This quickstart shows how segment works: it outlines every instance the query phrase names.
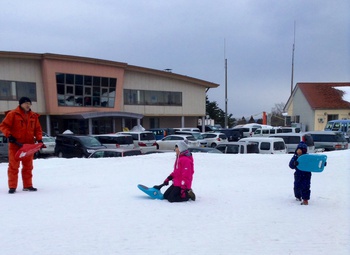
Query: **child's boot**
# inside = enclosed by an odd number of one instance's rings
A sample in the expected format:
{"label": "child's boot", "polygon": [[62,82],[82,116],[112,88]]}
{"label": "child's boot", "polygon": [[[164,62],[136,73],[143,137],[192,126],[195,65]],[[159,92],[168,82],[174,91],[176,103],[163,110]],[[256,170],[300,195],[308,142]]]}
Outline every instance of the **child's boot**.
{"label": "child's boot", "polygon": [[301,204],[302,205],[308,205],[308,200],[303,200]]}

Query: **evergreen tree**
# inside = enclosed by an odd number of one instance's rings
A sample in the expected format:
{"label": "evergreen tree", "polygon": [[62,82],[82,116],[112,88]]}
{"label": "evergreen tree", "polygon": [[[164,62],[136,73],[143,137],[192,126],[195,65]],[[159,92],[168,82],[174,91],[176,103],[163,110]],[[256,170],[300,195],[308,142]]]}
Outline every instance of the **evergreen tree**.
{"label": "evergreen tree", "polygon": [[[209,118],[214,120],[215,124],[219,124],[223,127],[225,127],[225,112],[221,109],[219,107],[216,101],[210,102],[207,96],[206,99],[206,115],[210,116],[209,117]],[[232,114],[228,114],[228,126],[231,127],[234,125],[235,120],[232,116]]]}

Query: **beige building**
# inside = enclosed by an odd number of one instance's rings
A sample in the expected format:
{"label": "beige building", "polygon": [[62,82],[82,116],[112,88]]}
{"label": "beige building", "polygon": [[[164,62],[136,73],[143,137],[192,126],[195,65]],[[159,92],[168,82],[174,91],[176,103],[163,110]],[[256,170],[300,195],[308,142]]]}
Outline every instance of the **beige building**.
{"label": "beige building", "polygon": [[350,83],[344,83],[297,83],[284,109],[287,114],[287,119],[289,123],[300,124],[303,131],[324,130],[325,127],[328,121],[342,119],[350,119],[350,107],[349,96],[346,92],[350,93]]}
{"label": "beige building", "polygon": [[129,65],[125,63],[82,57],[53,54],[43,54],[12,52],[0,52],[0,118],[4,118],[4,112],[17,107],[19,98],[27,95],[32,101],[32,109],[41,115],[40,119],[44,131],[52,135],[63,132],[68,129],[78,134],[92,134],[116,132],[120,131],[124,128],[130,128],[139,124],[146,128],[197,126],[198,119],[204,120],[206,113],[206,91],[211,88],[217,88],[218,84],[170,72]]}

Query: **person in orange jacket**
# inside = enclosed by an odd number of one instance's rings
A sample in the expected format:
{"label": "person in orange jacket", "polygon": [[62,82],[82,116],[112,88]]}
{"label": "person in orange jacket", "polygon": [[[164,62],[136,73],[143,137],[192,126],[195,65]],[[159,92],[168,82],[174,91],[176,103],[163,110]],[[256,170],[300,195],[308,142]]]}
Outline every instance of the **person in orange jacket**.
{"label": "person in orange jacket", "polygon": [[[15,159],[15,155],[22,145],[23,144],[34,144],[36,140],[37,142],[42,143],[42,129],[39,120],[39,115],[31,110],[31,100],[27,97],[22,97],[19,101],[19,106],[15,109],[5,112],[5,117],[0,126],[0,131],[8,138],[9,144],[9,152],[8,177],[9,193],[12,194],[16,192],[18,181],[18,172],[19,174],[20,161]],[[21,172],[23,184],[23,191],[37,191],[37,189],[33,187],[32,179],[33,161],[33,156],[22,158],[22,170]]]}

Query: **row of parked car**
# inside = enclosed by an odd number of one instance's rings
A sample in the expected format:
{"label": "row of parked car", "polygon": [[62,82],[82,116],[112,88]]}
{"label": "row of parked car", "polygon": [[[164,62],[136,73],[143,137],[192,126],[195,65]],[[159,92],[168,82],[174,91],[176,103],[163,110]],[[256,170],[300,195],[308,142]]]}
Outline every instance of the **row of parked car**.
{"label": "row of parked car", "polygon": [[[167,129],[162,138],[157,140],[155,131],[151,130],[132,132],[121,132],[114,134],[88,135],[60,134],[55,137],[44,136],[43,141],[46,146],[37,153],[36,157],[52,154],[61,157],[69,158],[74,157],[91,157],[95,158],[104,157],[114,157],[136,155],[168,151],[173,151],[176,143],[180,141],[187,143],[191,151],[196,152],[226,153],[233,154],[256,153],[270,154],[287,153],[294,153],[299,142],[304,141],[307,145],[310,153],[320,150],[330,151],[335,150],[348,149],[348,143],[344,136],[341,132],[326,131],[290,133],[282,133],[272,134],[268,136],[256,136],[241,138],[237,141],[230,141],[222,129],[210,132],[201,133],[195,128],[188,128],[186,129],[177,129],[170,133]],[[0,134],[0,156],[7,155],[7,138]]]}

